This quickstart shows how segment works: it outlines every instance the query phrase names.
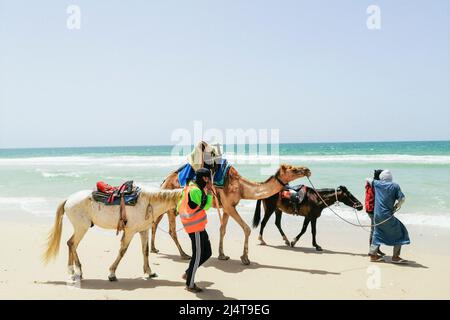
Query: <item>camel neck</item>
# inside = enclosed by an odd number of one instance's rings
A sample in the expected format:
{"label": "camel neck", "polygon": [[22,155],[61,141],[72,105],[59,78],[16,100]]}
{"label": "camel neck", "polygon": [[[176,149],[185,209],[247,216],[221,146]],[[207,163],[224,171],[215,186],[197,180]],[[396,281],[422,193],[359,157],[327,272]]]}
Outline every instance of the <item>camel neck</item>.
{"label": "camel neck", "polygon": [[243,199],[256,200],[263,199],[267,198],[276,193],[282,190],[283,186],[280,182],[278,182],[274,176],[265,182],[261,183],[251,181],[241,177],[242,194],[241,198]]}

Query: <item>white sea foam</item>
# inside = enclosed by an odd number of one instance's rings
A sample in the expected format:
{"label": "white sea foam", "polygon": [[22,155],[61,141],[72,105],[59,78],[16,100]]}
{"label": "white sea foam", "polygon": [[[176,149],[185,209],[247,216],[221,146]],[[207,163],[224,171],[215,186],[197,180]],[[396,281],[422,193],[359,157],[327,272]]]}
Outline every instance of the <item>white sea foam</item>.
{"label": "white sea foam", "polygon": [[[282,162],[296,162],[309,163],[313,162],[346,163],[393,163],[416,164],[429,164],[450,165],[450,156],[438,155],[440,156],[428,155],[399,155],[395,154],[377,155],[286,155],[279,156],[271,155],[239,155],[229,154],[224,156],[233,164],[252,164],[261,165]],[[184,164],[187,160],[186,156],[124,156],[102,157],[76,156],[68,157],[45,157],[23,158],[4,158],[0,159],[0,166],[59,166],[63,165],[70,166],[87,166],[98,165],[110,167],[171,167]]]}
{"label": "white sea foam", "polygon": [[59,199],[39,197],[0,197],[0,212],[4,212],[6,214],[10,214],[12,210],[18,210],[22,212],[28,213],[40,217],[45,217],[54,216],[57,204],[59,203]]}
{"label": "white sea foam", "polygon": [[[450,229],[450,213],[443,212],[438,214],[415,213],[403,212],[402,210],[395,214],[404,225],[419,226],[438,227]],[[355,211],[352,209],[343,205],[338,206],[333,206],[332,209],[343,218],[355,224],[370,225],[371,223],[370,219],[364,211]],[[253,216],[256,203],[255,201],[247,201],[243,203],[241,202],[237,208],[240,213],[246,217]],[[346,222],[343,221],[338,217],[329,209],[324,209],[322,213],[322,219],[332,220],[341,222],[345,224]],[[290,216],[283,219],[292,219],[299,218],[289,215]]]}
{"label": "white sea foam", "polygon": [[[31,214],[38,217],[53,217],[57,206],[62,200],[57,198],[33,197],[0,197],[0,216],[3,214],[11,214],[12,211],[19,211]],[[437,214],[415,213],[403,212],[401,211],[395,215],[406,225],[421,226],[438,227],[450,229],[450,214],[443,213]],[[354,223],[358,223],[354,210],[342,205],[338,207],[333,206],[332,209],[342,217]],[[238,211],[245,216],[253,216],[254,210],[256,203],[254,200],[242,200],[238,206]],[[370,220],[364,211],[358,211],[357,214],[361,224],[366,225],[370,224]],[[155,183],[141,183],[136,183],[146,190],[158,190],[159,184]],[[328,209],[325,209],[322,214],[323,218],[337,220],[344,222]]]}
{"label": "white sea foam", "polygon": [[40,169],[35,170],[40,173],[44,178],[66,177],[69,177],[78,178],[81,176],[79,172],[63,172],[61,171],[51,172]]}
{"label": "white sea foam", "polygon": [[[443,213],[439,214],[413,213],[399,211],[396,215],[405,225],[426,226],[448,228],[450,228],[450,213],[448,214]],[[341,205],[340,207],[333,206],[332,209],[343,218],[354,223],[359,224],[358,221],[363,225],[370,225],[371,222],[367,214],[363,211],[358,211],[356,212],[352,209]],[[338,219],[345,223],[329,209],[324,209],[323,216],[329,218]]]}

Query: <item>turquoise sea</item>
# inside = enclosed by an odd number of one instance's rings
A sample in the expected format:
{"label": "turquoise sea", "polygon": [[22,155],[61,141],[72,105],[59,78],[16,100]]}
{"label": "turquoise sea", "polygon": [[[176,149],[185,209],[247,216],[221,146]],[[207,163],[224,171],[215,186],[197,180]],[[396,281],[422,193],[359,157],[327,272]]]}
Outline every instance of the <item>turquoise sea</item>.
{"label": "turquoise sea", "polygon": [[[279,155],[261,155],[256,148],[248,147],[238,152],[229,146],[225,146],[224,154],[242,175],[256,181],[264,181],[270,174],[260,169],[268,164],[261,163],[261,158],[277,162],[308,166],[313,172],[311,179],[317,187],[336,187],[344,184],[359,200],[364,201],[364,178],[371,176],[374,169],[390,169],[407,197],[407,201],[399,213],[406,224],[426,225],[450,228],[450,141],[436,141],[434,142],[388,142],[279,144]],[[84,189],[94,189],[96,181],[103,180],[111,184],[119,184],[126,180],[134,180],[137,184],[153,186],[159,186],[167,174],[187,161],[185,155],[172,155],[173,146],[141,146],[133,147],[46,148],[36,149],[0,149],[0,217],[15,215],[32,215],[36,217],[52,217],[57,204],[74,192]],[[244,201],[240,207],[243,214],[252,214],[254,206],[254,201]],[[354,219],[354,212],[343,210],[343,214],[350,219]],[[303,178],[297,183],[308,183]]]}

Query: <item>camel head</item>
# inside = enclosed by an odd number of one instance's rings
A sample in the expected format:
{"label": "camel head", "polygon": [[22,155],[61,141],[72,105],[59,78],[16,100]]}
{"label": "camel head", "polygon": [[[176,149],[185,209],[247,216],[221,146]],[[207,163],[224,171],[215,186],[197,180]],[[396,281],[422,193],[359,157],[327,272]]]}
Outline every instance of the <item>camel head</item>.
{"label": "camel head", "polygon": [[305,176],[310,177],[311,173],[310,169],[306,167],[302,166],[295,166],[286,164],[282,164],[277,172],[276,176],[283,182],[285,183],[289,183],[289,182]]}

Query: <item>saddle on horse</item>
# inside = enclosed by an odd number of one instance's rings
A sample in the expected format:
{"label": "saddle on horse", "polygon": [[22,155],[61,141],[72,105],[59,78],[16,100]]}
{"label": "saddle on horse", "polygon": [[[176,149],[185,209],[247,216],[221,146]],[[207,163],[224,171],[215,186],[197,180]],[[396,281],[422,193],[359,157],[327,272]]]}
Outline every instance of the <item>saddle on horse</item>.
{"label": "saddle on horse", "polygon": [[126,215],[126,205],[132,206],[136,205],[140,192],[140,188],[133,185],[133,181],[128,181],[123,184],[119,187],[114,187],[100,180],[97,184],[97,190],[92,192],[92,197],[94,201],[102,203],[106,205],[120,205],[120,215],[116,234],[118,234],[120,230],[123,230],[127,222]]}
{"label": "saddle on horse", "polygon": [[305,196],[307,192],[307,187],[304,185],[300,185],[292,186],[286,185],[282,191],[280,192],[281,196],[281,198],[286,199],[288,200],[293,207],[296,214],[297,213],[298,215],[299,208],[302,203],[305,199]]}

